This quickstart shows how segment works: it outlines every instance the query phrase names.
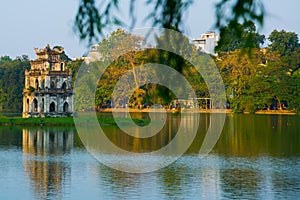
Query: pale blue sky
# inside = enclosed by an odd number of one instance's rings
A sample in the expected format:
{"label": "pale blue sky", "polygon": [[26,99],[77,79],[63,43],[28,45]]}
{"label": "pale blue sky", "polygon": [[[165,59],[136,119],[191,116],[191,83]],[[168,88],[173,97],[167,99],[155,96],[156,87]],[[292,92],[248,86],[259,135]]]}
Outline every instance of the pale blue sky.
{"label": "pale blue sky", "polygon": [[[49,1],[41,0],[10,0],[1,2],[0,21],[0,25],[1,29],[0,34],[0,55],[8,55],[14,58],[20,55],[27,54],[31,59],[35,59],[34,50],[35,47],[41,48],[45,47],[48,42],[51,46],[58,45],[64,46],[67,54],[71,57],[79,57],[88,51],[84,43],[80,42],[73,32],[73,23],[79,4],[79,0],[53,0]],[[299,22],[300,18],[300,0],[264,0],[267,14],[264,26],[261,32],[267,35],[275,28],[279,30],[284,29],[288,31],[293,31],[300,34],[300,26]],[[189,10],[184,22],[185,34],[191,38],[200,36],[204,31],[213,30],[214,18],[214,8],[212,2],[217,2],[214,0],[196,0]],[[148,14],[148,10],[140,2],[137,11],[138,18],[143,18]],[[136,27],[140,28],[151,25],[151,23],[145,23],[140,20]],[[124,19],[128,19],[127,10],[121,10],[120,16]],[[130,0],[121,0],[123,5],[121,8],[128,8],[127,4]]]}

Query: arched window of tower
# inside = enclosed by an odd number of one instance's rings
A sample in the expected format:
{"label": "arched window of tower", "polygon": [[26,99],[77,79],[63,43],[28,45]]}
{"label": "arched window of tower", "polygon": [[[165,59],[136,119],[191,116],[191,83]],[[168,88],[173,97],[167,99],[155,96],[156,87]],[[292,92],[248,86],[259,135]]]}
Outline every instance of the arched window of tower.
{"label": "arched window of tower", "polygon": [[38,112],[38,103],[36,98],[34,98],[33,103],[33,110],[34,112]]}
{"label": "arched window of tower", "polygon": [[35,88],[38,89],[39,89],[39,84],[38,79],[36,79],[35,84]]}
{"label": "arched window of tower", "polygon": [[55,103],[53,101],[50,105],[49,110],[51,112],[55,112]]}
{"label": "arched window of tower", "polygon": [[52,81],[50,87],[52,89],[56,88],[55,87],[55,85],[54,81]]}
{"label": "arched window of tower", "polygon": [[67,88],[67,86],[66,82],[63,82],[61,89],[64,90],[68,89]]}
{"label": "arched window of tower", "polygon": [[63,112],[68,112],[68,108],[69,106],[67,102],[65,102],[63,106]]}
{"label": "arched window of tower", "polygon": [[60,66],[60,70],[63,71],[64,71],[64,63],[61,63]]}
{"label": "arched window of tower", "polygon": [[44,112],[44,98],[42,98],[41,113],[42,112]]}
{"label": "arched window of tower", "polygon": [[29,110],[29,99],[27,98],[25,110],[25,112],[28,112]]}
{"label": "arched window of tower", "polygon": [[41,88],[44,89],[45,85],[45,79],[43,79],[42,82]]}

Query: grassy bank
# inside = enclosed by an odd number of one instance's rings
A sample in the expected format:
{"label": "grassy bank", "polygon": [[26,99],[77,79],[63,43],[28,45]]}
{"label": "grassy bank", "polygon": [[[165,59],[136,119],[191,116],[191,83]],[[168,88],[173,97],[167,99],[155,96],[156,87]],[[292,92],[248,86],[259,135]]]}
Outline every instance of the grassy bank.
{"label": "grassy bank", "polygon": [[45,125],[62,126],[73,126],[74,124],[74,122],[72,117],[64,118],[30,118],[12,117],[1,117],[0,120],[0,125],[5,126],[16,126],[20,125],[21,126],[41,126]]}
{"label": "grassy bank", "polygon": [[[3,126],[75,126],[73,117],[59,118],[31,118],[11,117],[0,117],[0,125]],[[124,123],[128,123],[130,119],[124,118],[116,118],[118,119],[111,118],[107,118],[99,117],[98,120],[101,125],[116,125],[116,120],[119,122]],[[148,120],[138,119],[133,119],[134,122],[139,125],[144,125],[148,124]],[[89,119],[84,119],[81,123],[85,124],[89,123]]]}

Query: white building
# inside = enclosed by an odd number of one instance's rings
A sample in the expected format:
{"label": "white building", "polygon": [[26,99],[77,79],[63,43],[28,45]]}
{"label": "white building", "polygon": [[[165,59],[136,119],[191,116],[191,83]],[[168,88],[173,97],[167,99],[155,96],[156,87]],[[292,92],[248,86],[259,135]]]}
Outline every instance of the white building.
{"label": "white building", "polygon": [[194,38],[192,41],[192,42],[196,47],[198,49],[205,53],[209,54],[216,55],[214,49],[216,46],[218,42],[220,37],[218,33],[212,32],[208,32],[206,33],[201,35],[201,38]]}

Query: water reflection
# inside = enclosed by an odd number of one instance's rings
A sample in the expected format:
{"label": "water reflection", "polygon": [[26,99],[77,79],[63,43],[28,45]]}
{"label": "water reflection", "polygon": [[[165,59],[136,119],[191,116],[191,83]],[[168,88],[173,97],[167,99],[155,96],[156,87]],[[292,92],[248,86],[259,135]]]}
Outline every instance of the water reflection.
{"label": "water reflection", "polygon": [[70,177],[71,173],[71,168],[68,164],[69,155],[73,145],[73,130],[63,130],[50,128],[52,129],[22,129],[22,139],[24,171],[26,176],[29,176],[31,185],[32,185],[35,194],[38,199],[59,198],[65,191],[65,185],[69,185]]}
{"label": "water reflection", "polygon": [[[247,199],[248,198],[252,198],[256,199],[259,198],[260,182],[262,181],[262,177],[259,173],[258,171],[251,169],[245,169],[233,168],[235,169],[231,169],[221,170],[221,172],[222,188],[225,195],[223,196],[226,198],[230,198],[234,197],[237,198],[242,196]],[[243,180],[247,180],[248,181],[243,181]]]}
{"label": "water reflection", "polygon": [[[269,115],[250,115],[228,114],[226,120],[222,133],[218,141],[213,150],[213,153],[229,156],[229,157],[236,156],[244,157],[263,156],[269,155],[272,156],[300,156],[300,116]],[[128,151],[137,152],[144,152],[156,150],[168,144],[174,137],[177,132],[179,125],[185,128],[187,136],[191,130],[192,115],[181,116],[179,115],[168,115],[166,127],[165,125],[160,133],[150,138],[144,139],[128,136],[119,129],[115,127],[105,127],[104,129],[108,138],[119,147]],[[211,122],[211,118],[210,114],[204,113],[200,116],[198,132],[192,144],[186,152],[186,154],[198,154],[209,126]],[[147,118],[146,113],[135,113],[133,117],[142,119]],[[176,143],[175,149],[183,145],[185,141],[181,140]]]}
{"label": "water reflection", "polygon": [[173,165],[168,167],[160,170],[156,173],[158,180],[159,183],[161,183],[162,189],[162,194],[164,194],[165,198],[170,199],[174,198],[175,197],[185,196],[186,191],[190,190],[189,185],[192,181],[193,183],[193,176],[191,176],[191,172],[189,170],[188,166],[183,165],[181,166],[175,166]]}
{"label": "water reflection", "polygon": [[300,130],[299,126],[300,122],[300,116],[265,115],[245,115],[231,114],[227,116],[225,125],[221,136],[217,144],[214,149],[216,153],[229,156],[235,156],[248,157],[269,155],[274,156],[300,156]]}
{"label": "water reflection", "polygon": [[[170,152],[167,152],[168,155],[174,154],[180,149],[186,145],[184,144],[190,143],[189,140],[193,138],[192,132],[198,130],[197,134],[194,140],[192,140],[193,144],[188,148],[187,152],[191,152],[194,153],[198,152],[205,135],[210,123],[210,115],[205,114],[200,116],[200,118],[196,115],[192,113],[186,113],[182,115],[172,114],[168,114],[165,126],[155,135],[151,137],[147,138],[139,138],[139,131],[137,128],[135,131],[135,138],[125,133],[121,129],[114,127],[102,127],[107,136],[111,142],[122,149],[132,152],[150,152],[158,150],[167,145],[173,140],[172,149],[170,147]],[[147,113],[135,113],[131,116],[137,119],[149,119]],[[180,126],[183,133],[183,137],[174,141],[174,139],[179,129]],[[196,121],[199,121],[199,127],[194,126]],[[91,134],[91,137],[95,138],[93,134]],[[107,118],[111,115],[106,114]],[[89,138],[87,139],[93,140]]]}
{"label": "water reflection", "polygon": [[[81,144],[75,129],[47,127],[26,128],[16,127],[0,127],[0,186],[0,199],[80,199],[84,198],[91,199],[297,199],[300,195],[300,134],[300,116],[228,115],[226,123],[222,134],[212,153],[202,159],[197,155],[210,121],[209,113],[200,116],[199,131],[192,145],[184,156],[171,165],[155,172],[143,174],[135,174],[125,173],[108,168],[101,164],[89,154]],[[172,115],[168,120],[168,126],[163,134],[144,141],[129,137],[125,137],[121,130],[114,126],[108,126],[104,127],[109,139],[125,149],[132,151],[149,151],[168,143],[173,138],[179,124],[188,127],[189,119],[183,121],[176,115]],[[120,159],[122,155],[106,157],[111,160]],[[150,157],[144,158],[147,162],[154,162]],[[175,145],[181,145],[181,141]],[[132,160],[136,162],[134,156]]]}

